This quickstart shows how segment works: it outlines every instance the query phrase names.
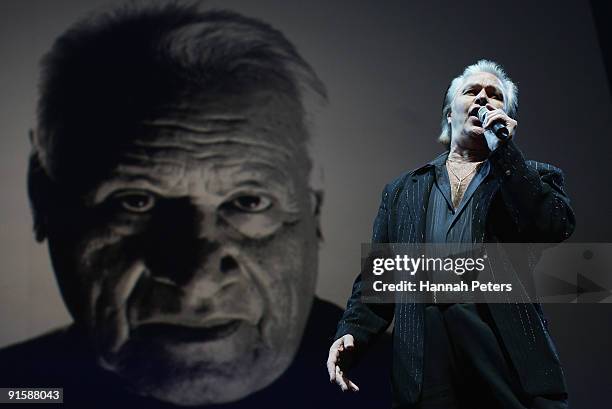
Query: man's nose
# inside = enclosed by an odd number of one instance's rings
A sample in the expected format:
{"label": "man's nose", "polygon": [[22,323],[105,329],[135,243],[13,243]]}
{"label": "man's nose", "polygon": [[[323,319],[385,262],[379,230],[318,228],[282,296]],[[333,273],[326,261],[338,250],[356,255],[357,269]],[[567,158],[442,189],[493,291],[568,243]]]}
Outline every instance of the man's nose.
{"label": "man's nose", "polygon": [[476,95],[474,102],[479,105],[481,106],[485,106],[488,102],[488,97],[484,88]]}
{"label": "man's nose", "polygon": [[160,281],[170,282],[179,287],[190,287],[195,281],[205,282],[212,286],[221,285],[235,278],[238,273],[239,266],[235,256],[226,250],[229,246],[222,241],[204,239],[188,240],[174,237],[169,239],[169,244],[156,248],[149,257],[148,264],[153,276],[164,278]]}
{"label": "man's nose", "polygon": [[162,277],[166,281],[170,281],[179,287],[187,289],[193,286],[195,282],[206,283],[206,287],[214,292],[217,287],[222,286],[238,274],[239,267],[236,258],[231,254],[227,250],[231,244],[229,238],[224,235],[214,212],[189,206],[190,208],[182,208],[180,212],[174,212],[174,217],[167,219],[166,227],[155,233],[155,245],[149,249],[148,260],[153,277]]}
{"label": "man's nose", "polygon": [[158,254],[145,261],[150,272],[150,285],[142,287],[141,318],[154,317],[171,319],[180,316],[184,319],[199,322],[217,311],[219,306],[233,299],[242,305],[249,305],[250,300],[244,296],[245,281],[241,279],[241,270],[237,260],[224,244],[207,240],[185,241],[176,240],[172,245],[158,250]]}
{"label": "man's nose", "polygon": [[217,296],[223,289],[236,281],[240,274],[238,262],[234,256],[226,251],[223,243],[211,243],[205,240],[193,247],[193,263],[190,265],[185,265],[181,271],[177,271],[177,275],[174,279],[175,283],[181,288],[183,294],[184,302],[197,306]]}
{"label": "man's nose", "polygon": [[192,233],[195,238],[204,239],[212,241],[216,240],[219,233],[219,220],[217,214],[216,209],[205,205],[195,206],[192,207],[192,215],[191,219],[193,231]]}

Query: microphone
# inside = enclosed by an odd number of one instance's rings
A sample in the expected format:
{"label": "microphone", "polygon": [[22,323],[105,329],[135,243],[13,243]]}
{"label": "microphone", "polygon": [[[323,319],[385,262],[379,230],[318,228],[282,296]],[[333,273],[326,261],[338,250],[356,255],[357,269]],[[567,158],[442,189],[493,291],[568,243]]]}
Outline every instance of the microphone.
{"label": "microphone", "polygon": [[[490,125],[492,131],[500,140],[505,141],[509,139],[509,132],[506,126],[503,122],[498,121]],[[478,111],[478,117],[480,121],[484,124],[489,111],[486,107],[482,106]]]}

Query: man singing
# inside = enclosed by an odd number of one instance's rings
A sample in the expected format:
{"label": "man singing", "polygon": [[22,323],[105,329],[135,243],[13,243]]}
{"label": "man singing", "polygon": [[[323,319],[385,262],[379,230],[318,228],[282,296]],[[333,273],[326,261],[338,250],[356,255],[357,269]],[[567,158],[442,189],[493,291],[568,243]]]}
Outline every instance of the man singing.
{"label": "man singing", "polygon": [[[448,87],[442,112],[442,130],[439,141],[448,147],[447,151],[422,167],[406,173],[386,185],[373,229],[372,243],[556,243],[567,239],[575,228],[574,216],[563,188],[563,173],[551,165],[525,159],[513,140],[517,122],[515,118],[518,106],[517,88],[498,64],[484,59],[467,67]],[[567,395],[563,372],[539,304],[525,303],[476,304],[433,301],[425,303],[367,304],[360,299],[366,285],[359,274],[330,350],[327,364],[330,380],[345,390],[357,391],[358,387],[345,375],[344,357],[352,351],[363,351],[374,338],[388,327],[394,318],[394,356],[392,379],[395,406],[425,408],[567,408]],[[500,124],[506,134],[494,131]]]}

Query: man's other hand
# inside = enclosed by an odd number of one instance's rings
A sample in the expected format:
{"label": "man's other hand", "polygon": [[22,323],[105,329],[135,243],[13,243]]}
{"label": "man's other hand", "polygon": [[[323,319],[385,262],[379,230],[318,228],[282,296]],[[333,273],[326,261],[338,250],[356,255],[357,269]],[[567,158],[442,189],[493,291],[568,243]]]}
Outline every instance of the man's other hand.
{"label": "man's other hand", "polygon": [[355,392],[359,391],[358,386],[346,377],[341,368],[341,361],[348,361],[348,356],[354,352],[354,336],[347,334],[336,340],[331,346],[329,352],[327,363],[327,367],[330,379],[330,382],[334,382],[338,384],[342,390],[344,392],[348,390]]}

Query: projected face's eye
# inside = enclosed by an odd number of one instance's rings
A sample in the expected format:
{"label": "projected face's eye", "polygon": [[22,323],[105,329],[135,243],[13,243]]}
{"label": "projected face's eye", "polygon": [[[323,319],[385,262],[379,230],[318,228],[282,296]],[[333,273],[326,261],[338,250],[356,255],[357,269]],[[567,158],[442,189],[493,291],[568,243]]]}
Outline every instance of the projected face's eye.
{"label": "projected face's eye", "polygon": [[272,200],[266,196],[256,195],[252,195],[242,195],[234,198],[226,204],[236,210],[249,213],[259,213],[269,209],[272,205]]}
{"label": "projected face's eye", "polygon": [[271,193],[257,192],[250,192],[241,192],[229,198],[223,203],[219,209],[220,213],[226,222],[230,225],[238,232],[244,236],[255,239],[268,237],[276,232],[286,222],[295,218],[285,204]]}
{"label": "projected face's eye", "polygon": [[112,200],[123,210],[133,213],[146,213],[151,211],[155,207],[156,199],[155,195],[145,190],[130,190],[128,191],[122,191],[117,193],[112,196]]}

